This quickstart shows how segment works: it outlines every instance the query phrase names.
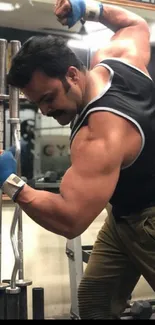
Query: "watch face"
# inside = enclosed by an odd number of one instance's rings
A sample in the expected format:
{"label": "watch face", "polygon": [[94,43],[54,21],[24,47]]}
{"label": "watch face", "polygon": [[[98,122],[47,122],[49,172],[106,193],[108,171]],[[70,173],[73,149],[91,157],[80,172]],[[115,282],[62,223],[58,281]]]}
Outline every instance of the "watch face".
{"label": "watch face", "polygon": [[17,176],[15,176],[12,180],[17,184],[22,180]]}

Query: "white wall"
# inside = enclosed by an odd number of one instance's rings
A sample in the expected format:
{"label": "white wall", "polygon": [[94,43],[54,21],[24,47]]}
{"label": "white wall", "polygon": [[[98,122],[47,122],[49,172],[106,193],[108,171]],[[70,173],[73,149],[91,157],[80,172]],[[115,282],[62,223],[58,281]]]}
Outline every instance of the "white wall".
{"label": "white wall", "polygon": [[[44,287],[45,299],[45,318],[51,318],[60,315],[69,314],[70,306],[70,290],[68,266],[68,259],[65,253],[66,243],[66,239],[49,232],[35,223],[23,212],[23,227],[24,249],[24,261],[25,279],[29,279],[33,281],[32,286],[28,287],[28,310],[29,318],[32,318],[32,287],[40,286]],[[14,210],[14,205],[10,202],[3,202],[2,245],[2,279],[10,278],[14,262],[9,235],[10,227]],[[97,234],[104,221],[106,214],[106,210],[104,210],[82,236],[82,244],[92,245],[93,244]],[[154,296],[154,294],[152,290],[142,277],[134,291],[133,296],[134,299],[144,298]]]}

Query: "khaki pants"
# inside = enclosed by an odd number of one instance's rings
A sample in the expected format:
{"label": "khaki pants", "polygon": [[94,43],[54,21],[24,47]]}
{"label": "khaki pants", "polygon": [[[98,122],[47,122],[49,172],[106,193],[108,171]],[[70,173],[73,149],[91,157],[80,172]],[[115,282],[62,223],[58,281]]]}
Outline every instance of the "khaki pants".
{"label": "khaki pants", "polygon": [[115,221],[112,213],[107,217],[103,227],[100,230],[91,255],[78,291],[80,318],[83,319],[115,319],[120,317],[122,312],[126,308],[126,303],[139,279],[142,274],[154,291],[155,289],[155,207],[153,207],[141,212],[141,213],[122,218],[120,221]]}

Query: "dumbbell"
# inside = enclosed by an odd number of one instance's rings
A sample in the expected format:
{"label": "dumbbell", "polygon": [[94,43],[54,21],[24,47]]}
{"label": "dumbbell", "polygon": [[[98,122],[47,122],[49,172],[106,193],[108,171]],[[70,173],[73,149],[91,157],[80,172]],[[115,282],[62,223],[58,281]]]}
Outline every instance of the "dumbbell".
{"label": "dumbbell", "polygon": [[150,319],[151,316],[153,312],[151,304],[147,301],[135,301],[132,306],[131,309],[131,315],[133,318],[134,319]]}
{"label": "dumbbell", "polygon": [[48,183],[56,182],[58,178],[58,175],[56,171],[47,171],[44,176],[44,180],[47,184]]}

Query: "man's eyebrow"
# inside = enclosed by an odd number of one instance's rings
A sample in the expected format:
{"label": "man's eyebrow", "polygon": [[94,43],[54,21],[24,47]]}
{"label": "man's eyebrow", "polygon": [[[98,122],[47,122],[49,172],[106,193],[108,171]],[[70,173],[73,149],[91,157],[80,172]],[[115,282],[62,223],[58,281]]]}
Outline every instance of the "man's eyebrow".
{"label": "man's eyebrow", "polygon": [[29,99],[27,100],[32,104],[39,105],[40,103],[46,99],[46,97],[50,96],[51,97],[55,97],[56,93],[57,92],[49,92],[47,93],[46,93],[40,97],[37,101],[33,101]]}
{"label": "man's eyebrow", "polygon": [[34,101],[33,101],[29,99],[27,100],[32,104],[37,104],[37,105],[41,103],[47,96],[51,94],[52,96],[52,93],[48,93],[43,95],[38,99],[40,100]]}

